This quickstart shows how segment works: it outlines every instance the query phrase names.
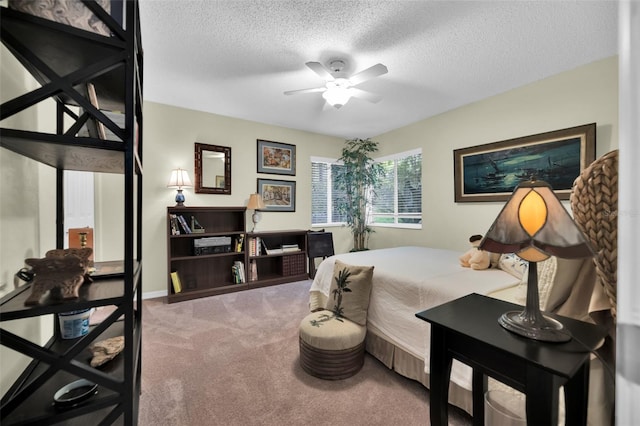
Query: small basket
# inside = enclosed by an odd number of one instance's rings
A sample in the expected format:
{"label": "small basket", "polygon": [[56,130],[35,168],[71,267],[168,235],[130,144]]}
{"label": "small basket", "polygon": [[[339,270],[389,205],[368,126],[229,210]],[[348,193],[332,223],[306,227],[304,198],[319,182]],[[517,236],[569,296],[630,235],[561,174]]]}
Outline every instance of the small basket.
{"label": "small basket", "polygon": [[288,276],[301,275],[306,273],[306,266],[305,255],[301,253],[302,254],[287,255],[283,256],[280,267],[281,271],[280,271],[283,276]]}

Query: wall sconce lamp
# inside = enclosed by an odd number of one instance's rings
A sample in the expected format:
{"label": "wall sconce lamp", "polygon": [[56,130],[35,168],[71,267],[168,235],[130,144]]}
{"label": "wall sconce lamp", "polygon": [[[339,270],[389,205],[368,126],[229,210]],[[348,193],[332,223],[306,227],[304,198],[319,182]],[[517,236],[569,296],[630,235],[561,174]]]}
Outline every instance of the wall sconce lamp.
{"label": "wall sconce lamp", "polygon": [[498,321],[501,326],[510,331],[531,339],[550,342],[564,342],[571,339],[570,333],[563,331],[562,323],[544,315],[540,312],[537,273],[537,263],[553,256],[570,259],[592,257],[594,253],[586,238],[578,228],[548,183],[533,179],[519,184],[483,239],[478,248],[495,253],[514,253],[523,259],[529,261],[526,306],[522,312],[513,311],[504,313]]}
{"label": "wall sconce lamp", "polygon": [[171,175],[169,181],[167,185],[168,188],[177,188],[177,193],[175,199],[176,203],[176,207],[180,207],[184,206],[185,197],[182,192],[182,188],[191,187],[193,186],[191,181],[186,170],[179,168],[172,170]]}
{"label": "wall sconce lamp", "polygon": [[261,218],[261,212],[258,210],[266,208],[261,195],[256,193],[250,195],[249,200],[247,205],[247,209],[254,210],[252,217],[253,224],[254,224],[253,228],[251,232],[255,232],[256,227]]}

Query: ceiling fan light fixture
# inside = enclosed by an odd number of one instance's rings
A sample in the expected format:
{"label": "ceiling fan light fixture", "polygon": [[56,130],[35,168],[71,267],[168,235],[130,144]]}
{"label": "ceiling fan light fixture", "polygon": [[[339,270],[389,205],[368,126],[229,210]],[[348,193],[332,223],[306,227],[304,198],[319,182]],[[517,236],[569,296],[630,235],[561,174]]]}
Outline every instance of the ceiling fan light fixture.
{"label": "ceiling fan light fixture", "polygon": [[348,89],[342,88],[332,88],[326,90],[322,95],[325,100],[332,106],[336,108],[339,108],[344,105],[348,102],[351,96]]}
{"label": "ceiling fan light fixture", "polygon": [[308,68],[326,81],[325,86],[305,89],[293,90],[284,92],[285,95],[290,95],[298,93],[321,93],[326,102],[337,109],[344,105],[353,97],[359,98],[374,103],[380,102],[381,97],[377,95],[355,87],[360,84],[371,79],[387,73],[389,69],[384,65],[379,63],[348,77],[342,73],[346,63],[342,60],[334,60],[329,63],[328,68],[318,62],[311,61],[304,63]]}
{"label": "ceiling fan light fixture", "polygon": [[[347,103],[351,97],[350,89],[349,89],[347,79],[336,79],[336,81],[327,83],[327,90],[323,92],[322,96],[330,105],[336,108],[339,108]],[[343,82],[339,80],[345,80]]]}

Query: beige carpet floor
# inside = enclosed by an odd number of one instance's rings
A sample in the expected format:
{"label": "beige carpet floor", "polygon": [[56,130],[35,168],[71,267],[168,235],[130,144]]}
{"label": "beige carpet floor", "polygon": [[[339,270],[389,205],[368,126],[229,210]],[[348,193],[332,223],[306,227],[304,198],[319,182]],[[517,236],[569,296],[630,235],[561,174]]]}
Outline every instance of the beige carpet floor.
{"label": "beige carpet floor", "polygon": [[[199,425],[429,425],[429,391],[420,384],[394,373],[367,353],[364,367],[356,376],[340,381],[326,381],[309,376],[299,367],[298,325],[307,312],[308,292],[311,280],[171,304],[162,299],[144,300],[143,307],[142,393],[140,401],[139,424],[153,426],[176,425],[184,426]],[[450,413],[450,425],[471,425],[471,419],[466,413],[452,407]]]}

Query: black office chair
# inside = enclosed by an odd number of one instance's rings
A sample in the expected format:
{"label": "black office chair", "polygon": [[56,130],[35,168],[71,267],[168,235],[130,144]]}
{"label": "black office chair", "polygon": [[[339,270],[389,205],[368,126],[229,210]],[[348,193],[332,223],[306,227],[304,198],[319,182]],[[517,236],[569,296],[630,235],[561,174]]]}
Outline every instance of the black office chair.
{"label": "black office chair", "polygon": [[307,247],[309,263],[309,276],[312,280],[315,276],[316,271],[315,260],[317,258],[322,258],[324,259],[330,256],[334,255],[334,246],[331,232],[324,232],[324,229],[319,231],[309,231],[307,234]]}

